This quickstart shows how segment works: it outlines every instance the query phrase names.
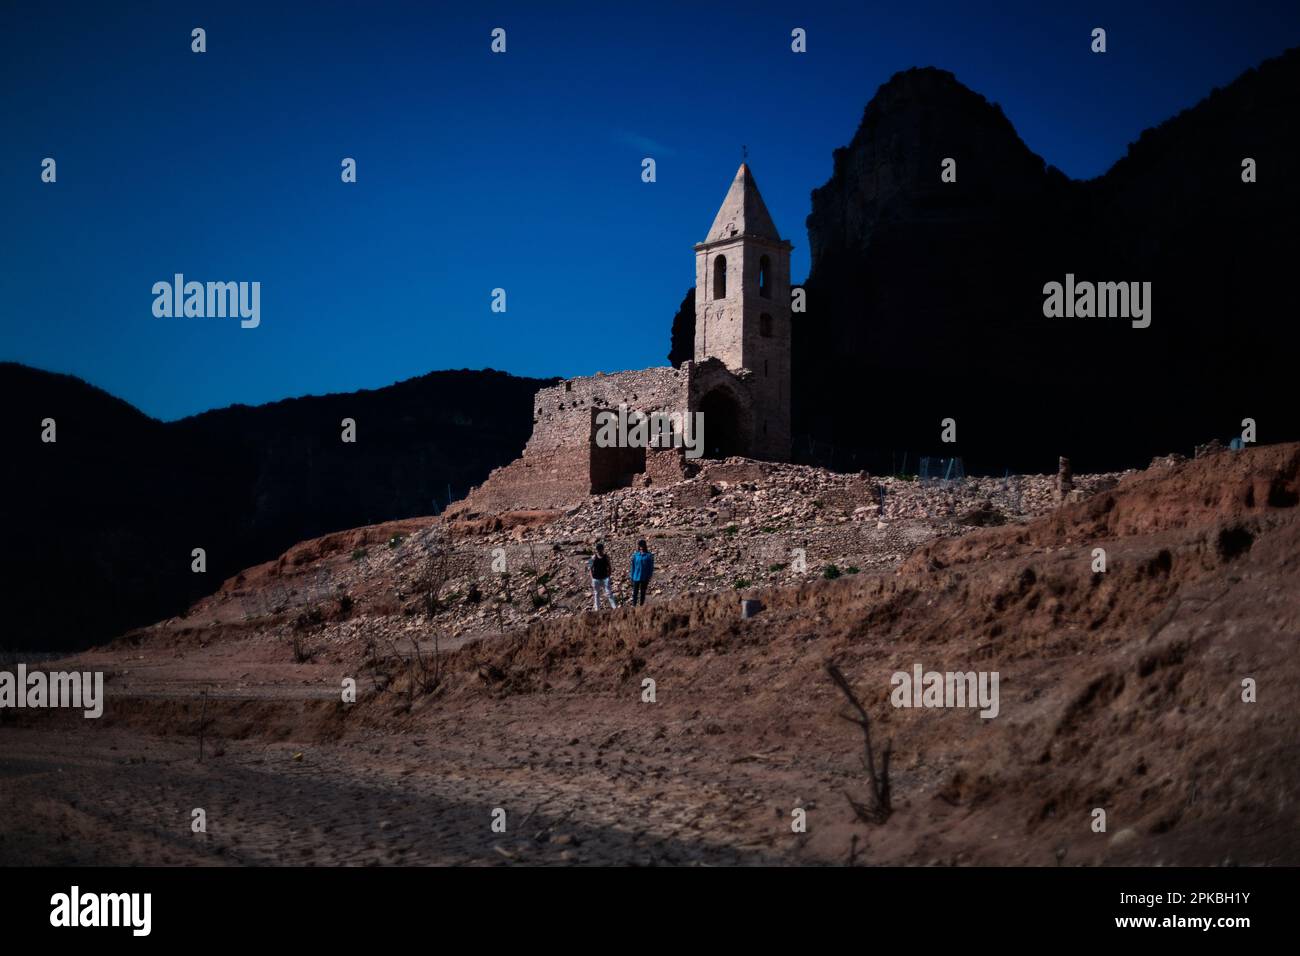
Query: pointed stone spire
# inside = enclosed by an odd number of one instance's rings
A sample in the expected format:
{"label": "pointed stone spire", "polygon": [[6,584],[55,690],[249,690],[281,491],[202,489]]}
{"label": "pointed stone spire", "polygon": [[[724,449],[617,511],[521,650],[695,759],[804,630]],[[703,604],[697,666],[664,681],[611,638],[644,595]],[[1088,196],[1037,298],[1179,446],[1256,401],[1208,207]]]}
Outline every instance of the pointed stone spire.
{"label": "pointed stone spire", "polygon": [[779,241],[780,237],[760,194],[752,173],[747,164],[742,162],[710,229],[704,243],[746,235]]}

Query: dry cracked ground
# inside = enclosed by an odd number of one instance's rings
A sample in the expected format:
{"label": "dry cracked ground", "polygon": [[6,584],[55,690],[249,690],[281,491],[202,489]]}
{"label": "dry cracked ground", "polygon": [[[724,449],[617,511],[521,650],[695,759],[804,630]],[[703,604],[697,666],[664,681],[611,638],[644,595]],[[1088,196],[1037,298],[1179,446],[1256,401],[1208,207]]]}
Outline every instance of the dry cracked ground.
{"label": "dry cracked ground", "polygon": [[[515,513],[447,524],[427,518],[326,536],[229,581],[188,613],[46,669],[104,670],[108,702],[99,721],[59,711],[0,711],[0,864],[798,864],[1259,865],[1299,863],[1300,444],[1157,462],[1145,472],[1079,478],[1074,499],[1056,508],[1048,478],[909,487],[874,479],[731,461],[671,489],[625,489],[564,513]],[[620,558],[640,535],[651,539],[662,569],[649,607],[589,612],[581,556],[597,536]],[[894,708],[891,676],[919,664],[927,671],[998,672],[1000,701],[995,719],[967,707]],[[872,804],[862,733],[827,666],[841,669],[869,715],[876,767],[889,747],[890,812],[866,821],[852,806]],[[739,597],[759,598],[762,612],[742,620]],[[508,578],[490,569],[498,548],[505,550]],[[344,680],[357,681],[356,703],[341,700]],[[194,810],[205,812],[206,833],[193,832]],[[791,567],[794,548],[806,552],[806,569]]]}

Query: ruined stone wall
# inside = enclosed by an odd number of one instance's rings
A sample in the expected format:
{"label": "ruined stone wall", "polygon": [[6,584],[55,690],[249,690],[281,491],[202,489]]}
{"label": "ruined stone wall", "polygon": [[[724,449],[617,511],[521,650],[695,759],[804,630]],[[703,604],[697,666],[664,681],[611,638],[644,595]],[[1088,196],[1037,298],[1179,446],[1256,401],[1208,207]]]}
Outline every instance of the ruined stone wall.
{"label": "ruined stone wall", "polygon": [[642,411],[680,411],[686,408],[686,377],[682,370],[668,367],[639,370],[571,379],[556,386],[539,390],[533,403],[534,417],[533,432],[524,454],[580,445],[586,447],[591,436],[592,410],[616,410],[620,404]]}
{"label": "ruined stone wall", "polygon": [[493,470],[485,482],[471,491],[467,497],[450,508],[447,514],[452,518],[519,510],[567,508],[590,494],[589,453],[587,447],[570,447],[526,454],[507,465]]}
{"label": "ruined stone wall", "polygon": [[639,447],[600,447],[593,441],[590,446],[590,489],[592,493],[600,493],[620,487],[630,486],[634,477],[644,471],[646,462],[646,449]]}
{"label": "ruined stone wall", "polygon": [[668,486],[689,477],[695,473],[696,466],[685,458],[684,449],[674,448],[659,448],[653,447],[646,450],[645,469],[643,473],[651,486]]}
{"label": "ruined stone wall", "polygon": [[626,404],[630,410],[674,412],[687,410],[688,372],[666,367],[577,378],[538,391],[533,401],[534,427],[521,458],[495,471],[452,510],[457,515],[480,514],[519,509],[550,509],[567,507],[589,495],[627,484],[630,477],[644,470],[645,448],[598,448],[594,442],[596,413]]}
{"label": "ruined stone wall", "polygon": [[[686,361],[679,370],[667,367],[577,378],[538,391],[534,400],[534,430],[521,458],[492,472],[487,481],[451,510],[457,516],[516,510],[566,508],[589,496],[627,485],[642,475],[652,484],[672,484],[690,475],[697,466],[680,448],[601,448],[595,443],[597,413],[617,410],[620,404],[641,413],[694,414],[706,397],[722,389],[736,403],[735,427],[760,455],[764,451],[755,409],[754,372],[747,369],[734,373],[717,357],[698,362]],[[705,454],[709,453],[710,422],[704,421]]]}
{"label": "ruined stone wall", "polygon": [[[753,403],[748,384],[753,379],[750,370],[731,371],[718,358],[711,358],[704,361],[685,363],[683,367],[688,379],[689,406],[693,412],[700,409],[709,395],[717,391],[723,391],[734,401],[738,412],[734,422],[730,424],[741,436],[746,447],[746,454],[751,454],[754,440],[754,426]],[[705,455],[711,455],[716,445],[717,433],[723,425],[715,419],[711,421],[706,412],[703,424],[704,433]]]}

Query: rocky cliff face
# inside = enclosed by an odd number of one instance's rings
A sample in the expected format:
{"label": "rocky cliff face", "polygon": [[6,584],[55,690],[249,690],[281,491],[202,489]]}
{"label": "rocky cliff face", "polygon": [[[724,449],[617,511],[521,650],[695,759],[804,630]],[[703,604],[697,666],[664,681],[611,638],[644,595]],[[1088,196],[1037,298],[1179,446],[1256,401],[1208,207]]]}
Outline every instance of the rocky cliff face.
{"label": "rocky cliff face", "polygon": [[[76,378],[0,363],[0,400],[6,410],[3,439],[7,452],[0,470],[6,515],[0,573],[4,584],[6,625],[0,648],[69,649],[82,647],[181,610],[243,567],[275,556],[297,541],[383,520],[435,513],[518,454],[529,437],[533,393],[554,381],[519,378],[493,371],[440,371],[377,390],[287,400],[258,407],[234,406],[171,423],[161,423]],[[49,416],[57,422],[57,443],[41,443],[40,422]],[[357,422],[356,444],[341,442],[341,420],[347,416]],[[192,573],[190,554],[197,547],[206,549],[207,573]]]}
{"label": "rocky cliff face", "polygon": [[[913,69],[895,75],[873,98],[850,145],[835,151],[833,179],[812,193],[813,210],[808,223],[812,261],[823,267],[837,255],[863,256],[896,225],[938,225],[982,221],[1005,206],[1020,210],[1027,201],[1039,200],[1050,185],[1060,185],[1064,178],[1027,149],[999,107],[961,85],[951,73],[935,69]],[[957,183],[940,182],[941,161],[948,156],[958,159]]]}
{"label": "rocky cliff face", "polygon": [[[1048,469],[1060,453],[1095,470],[1141,464],[1157,453],[1240,432],[1243,417],[1255,417],[1271,442],[1300,437],[1300,404],[1287,394],[1297,339],[1281,288],[1297,256],[1292,224],[1300,210],[1300,185],[1287,173],[1300,141],[1300,50],[1263,65],[1142,137],[1103,178],[1072,182],[1027,150],[1002,112],[940,70],[911,70],[893,77],[870,103],[852,143],[836,153],[833,178],[813,193],[808,229],[812,255],[808,316],[796,326],[794,373],[796,429],[817,458],[836,448],[836,466],[896,467],[902,453],[964,456],[975,469]],[[1151,326],[1142,330],[1116,318],[1044,318],[1044,283],[1064,280],[1068,272],[1083,281],[1151,282]],[[1253,157],[1263,172],[1256,183],[1242,183],[1242,157]],[[957,445],[940,443],[940,421],[957,419]],[[943,158],[957,159],[957,183],[940,181]]]}
{"label": "rocky cliff face", "polygon": [[[834,454],[836,464],[884,470],[902,466],[902,452],[942,454],[939,422],[948,416],[958,420],[959,454],[985,447],[997,428],[984,417],[1002,410],[1011,429],[1028,394],[1051,386],[1051,372],[1020,353],[1026,343],[1059,330],[1043,326],[1039,274],[1048,275],[1047,263],[1038,261],[1044,232],[1054,230],[1050,211],[1068,203],[1069,182],[1027,149],[999,108],[962,86],[949,72],[919,68],[896,75],[873,99],[850,146],[836,151],[832,180],[814,192],[808,227],[813,266],[808,281],[809,313],[795,325],[794,378],[797,432],[815,440],[795,447],[815,459]],[[956,183],[941,182],[942,161],[956,159]]]}
{"label": "rocky cliff face", "polygon": [[[1072,181],[1027,149],[1002,111],[940,69],[915,69],[896,74],[871,100],[851,144],[835,152],[833,177],[811,195],[808,312],[794,323],[793,376],[796,455],[805,461],[884,472],[915,464],[919,455],[961,455],[972,471],[1051,470],[1062,453],[1090,471],[1141,465],[1157,454],[1240,433],[1242,418],[1256,418],[1262,442],[1300,438],[1300,406],[1289,389],[1297,343],[1292,300],[1284,290],[1298,253],[1293,224],[1300,213],[1300,181],[1290,173],[1300,140],[1300,55],[1299,49],[1262,65],[1141,137],[1105,176],[1086,182]],[[1121,318],[1044,318],[1044,285],[1069,274],[1084,282],[1151,282],[1152,325],[1140,330]],[[940,421],[957,419],[957,444],[940,442]],[[941,181],[941,163],[948,156],[957,161],[957,182]],[[1244,157],[1257,160],[1258,182],[1242,183]]]}

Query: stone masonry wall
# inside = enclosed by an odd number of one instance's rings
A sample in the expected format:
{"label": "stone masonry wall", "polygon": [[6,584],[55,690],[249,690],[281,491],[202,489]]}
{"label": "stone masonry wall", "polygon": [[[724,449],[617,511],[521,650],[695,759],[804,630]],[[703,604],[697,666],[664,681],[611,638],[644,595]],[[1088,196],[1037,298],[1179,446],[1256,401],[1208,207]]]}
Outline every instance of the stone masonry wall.
{"label": "stone masonry wall", "polygon": [[[597,413],[617,410],[620,403],[642,413],[694,413],[705,396],[721,388],[731,395],[739,411],[736,425],[747,440],[754,440],[755,423],[751,385],[754,375],[748,369],[736,375],[715,357],[701,362],[686,361],[680,369],[665,367],[576,378],[538,391],[533,402],[535,427],[520,459],[493,471],[486,481],[450,510],[460,516],[518,510],[567,508],[586,497],[629,484],[638,474],[655,484],[671,484],[695,469],[695,463],[686,459],[680,449],[600,448],[595,443]],[[706,442],[710,423],[705,421]]]}
{"label": "stone masonry wall", "polygon": [[568,507],[589,495],[617,487],[628,472],[641,471],[645,457],[645,449],[599,449],[594,442],[595,413],[604,410],[616,410],[621,403],[642,412],[687,410],[688,371],[664,367],[575,378],[538,391],[533,401],[534,429],[521,458],[492,472],[486,480],[452,509],[453,514],[468,515],[519,509],[552,509]]}
{"label": "stone masonry wall", "polygon": [[[699,361],[714,356],[730,368],[743,368],[744,352],[743,348],[745,271],[744,245],[739,239],[697,249],[696,264],[696,331],[694,358]],[[726,297],[714,299],[714,262],[720,255],[726,258]]]}
{"label": "stone masonry wall", "polygon": [[586,447],[574,447],[527,454],[504,466],[493,470],[486,481],[472,490],[466,498],[454,504],[448,511],[449,517],[464,517],[515,510],[549,510],[566,508],[590,495],[589,453]]}
{"label": "stone masonry wall", "polygon": [[681,369],[662,367],[571,379],[552,387],[539,390],[533,403],[534,415],[533,433],[525,449],[525,454],[578,445],[586,447],[591,435],[592,410],[616,410],[621,403],[640,411],[684,411],[686,407],[686,375]]}
{"label": "stone masonry wall", "polygon": [[696,469],[695,464],[685,458],[684,450],[679,448],[653,448],[647,449],[644,474],[648,484],[655,486],[669,486],[692,475]]}

